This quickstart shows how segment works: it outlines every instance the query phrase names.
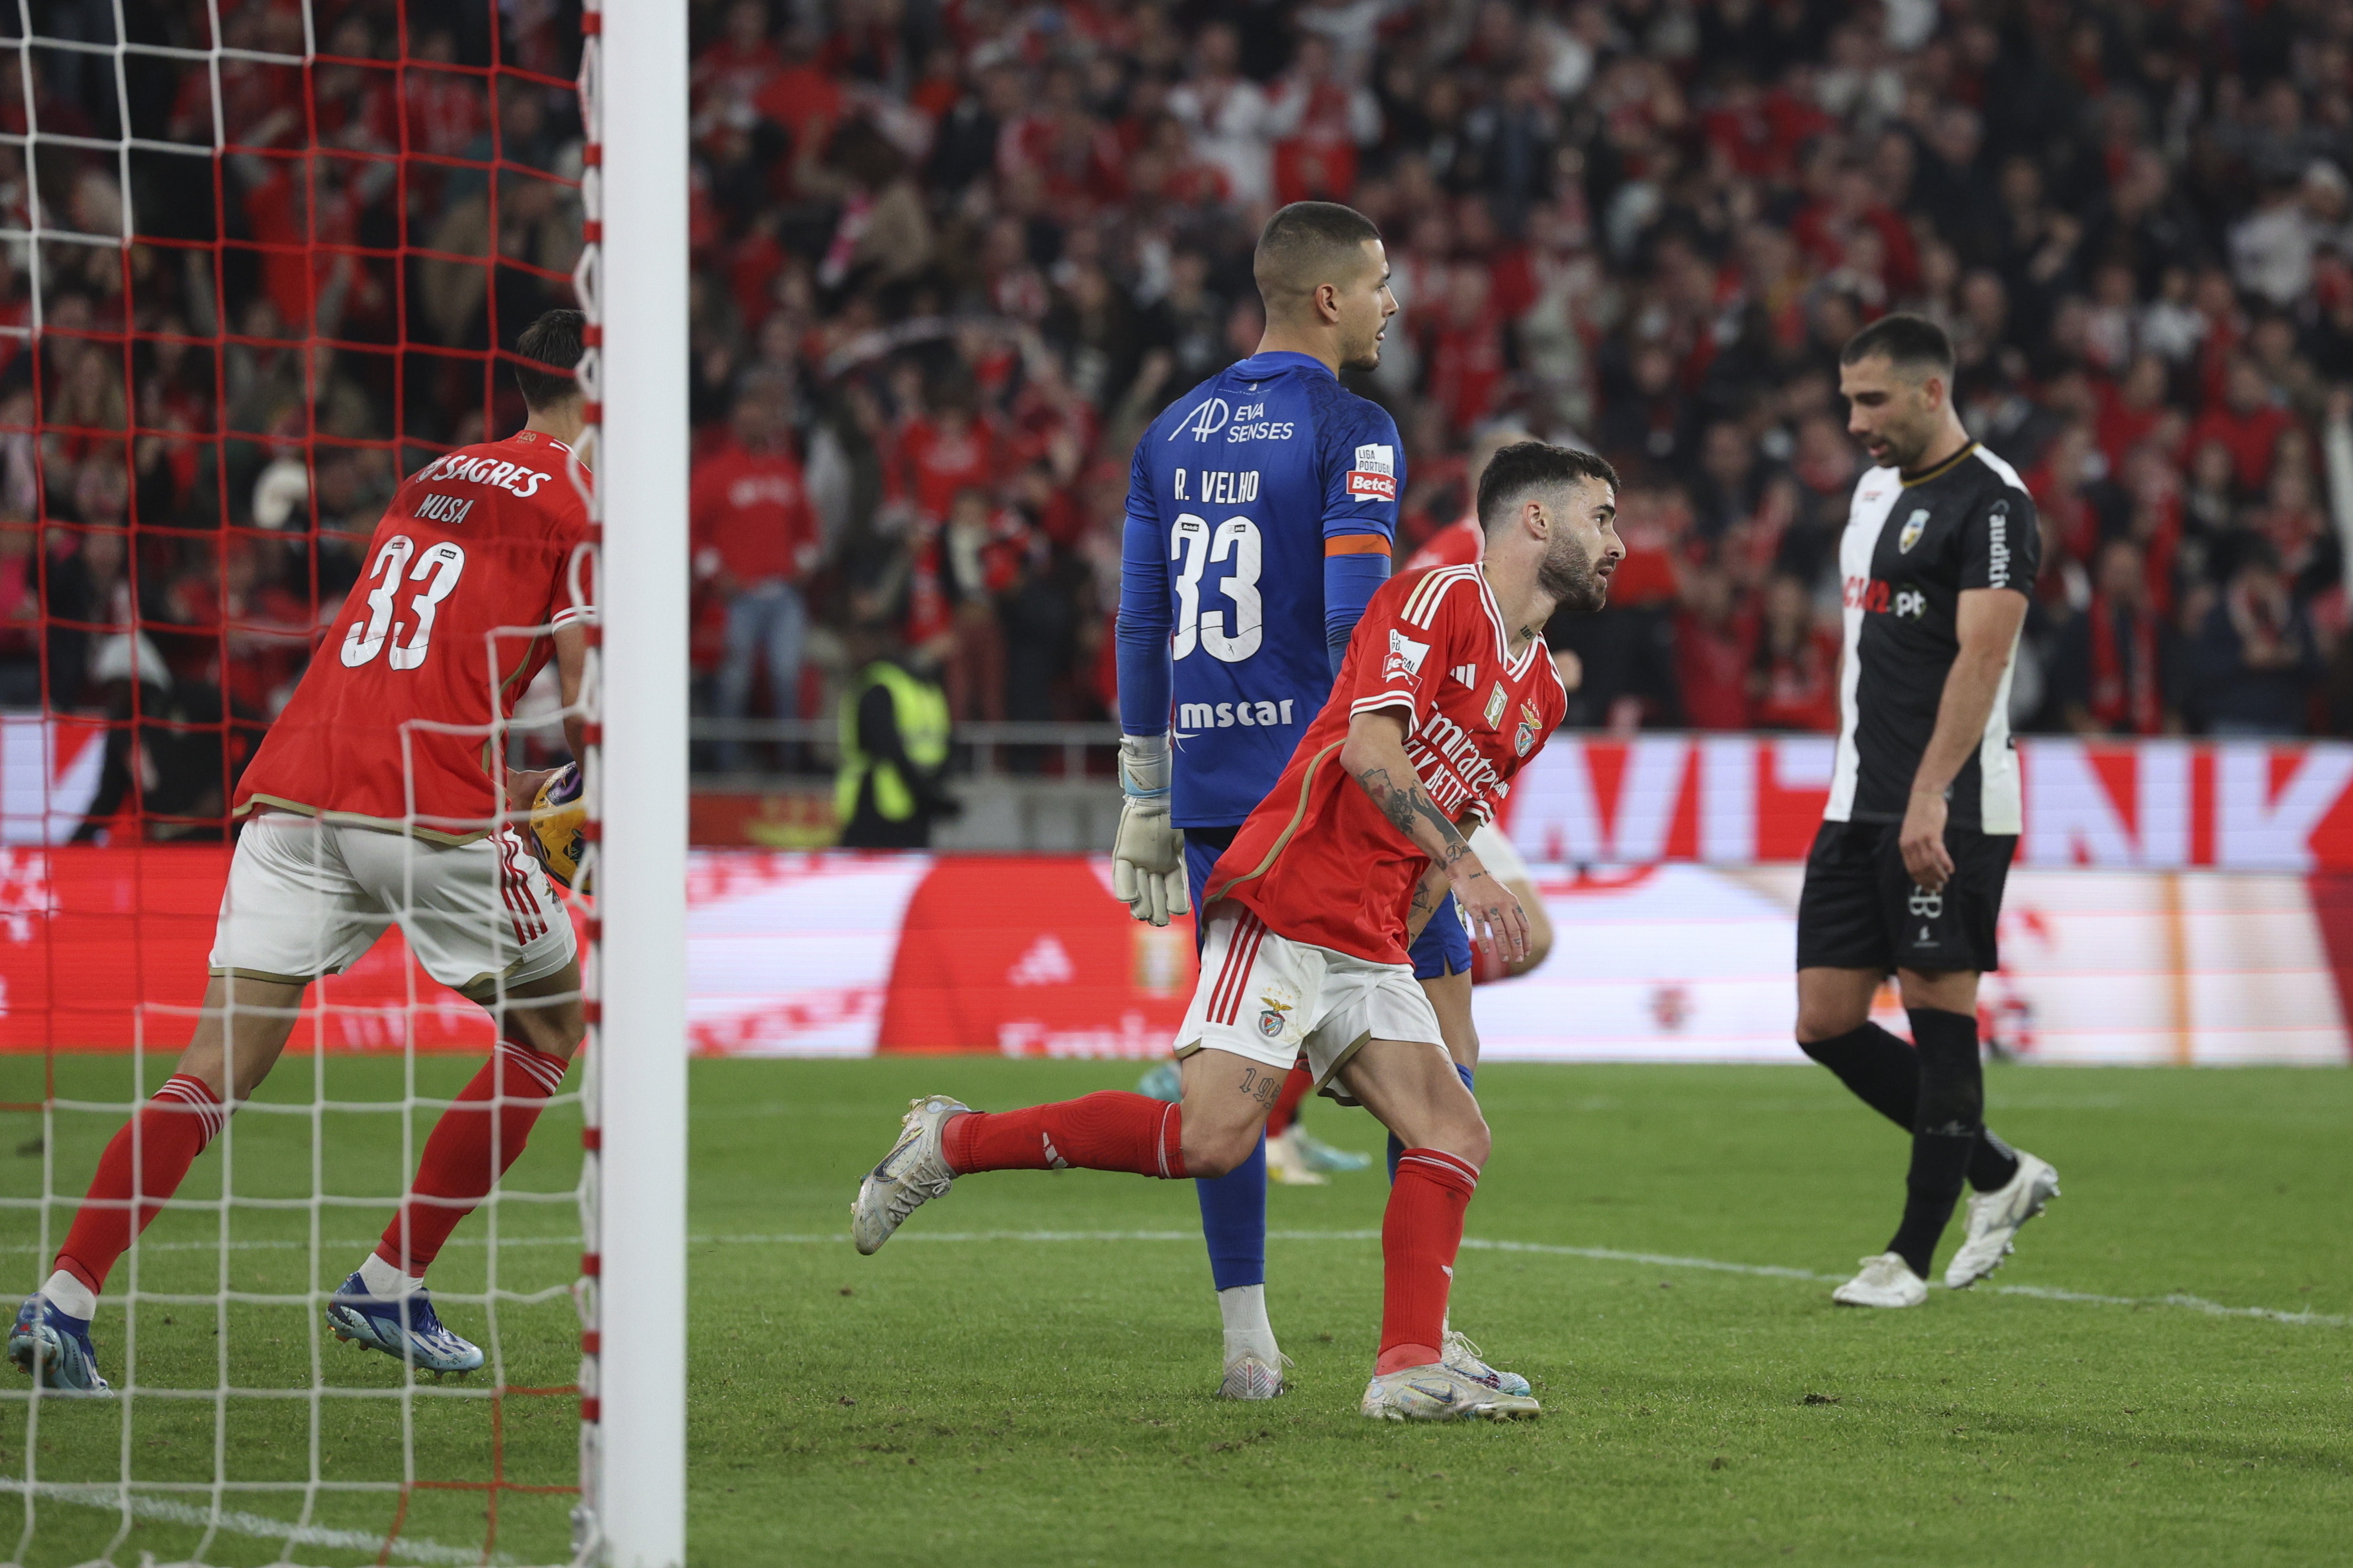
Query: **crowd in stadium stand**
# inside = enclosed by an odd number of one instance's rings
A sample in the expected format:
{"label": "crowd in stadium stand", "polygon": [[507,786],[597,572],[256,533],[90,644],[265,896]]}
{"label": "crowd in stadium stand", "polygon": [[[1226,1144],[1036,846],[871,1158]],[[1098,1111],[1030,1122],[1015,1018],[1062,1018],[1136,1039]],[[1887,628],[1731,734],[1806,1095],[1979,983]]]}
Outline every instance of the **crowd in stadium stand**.
{"label": "crowd in stadium stand", "polygon": [[2027,477],[2047,538],[2013,703],[2021,725],[2094,733],[2299,734],[2353,724],[2353,652],[2339,563],[2353,474],[2353,6],[2341,0],[1833,4],[1817,0],[1315,0],[1304,5],[722,3],[698,7],[693,75],[699,656],[714,710],[817,712],[840,634],[862,625],[939,651],[960,717],[1091,718],[1106,713],[1125,458],[1138,430],[1167,400],[1253,347],[1261,324],[1248,265],[1255,227],[1276,204],[1309,196],[1350,202],[1382,226],[1404,314],[1362,391],[1388,405],[1407,438],[1410,478],[1398,558],[1466,510],[1465,453],[1500,424],[1602,450],[1626,475],[1621,526],[1632,550],[1604,615],[1552,627],[1584,668],[1572,721],[1612,727],[1834,729],[1840,604],[1834,543],[1861,462],[1836,393],[1836,351],[1862,323],[1905,308],[1943,322],[1959,348],[1957,396],[1968,427]]}
{"label": "crowd in stadium stand", "polygon": [[[2012,706],[2021,727],[2108,734],[2353,732],[2353,641],[2340,565],[2353,498],[2353,0],[697,0],[692,10],[692,526],[698,712],[825,719],[854,663],[891,647],[936,657],[959,719],[1103,720],[1112,710],[1110,640],[1129,447],[1152,414],[1254,346],[1261,325],[1248,264],[1257,226],[1282,201],[1345,200],[1382,226],[1403,310],[1378,370],[1351,380],[1396,416],[1409,463],[1398,559],[1467,510],[1467,454],[1498,426],[1597,448],[1620,467],[1629,555],[1606,613],[1549,629],[1583,668],[1573,724],[1830,731],[1837,721],[1838,534],[1862,460],[1836,392],[1839,345],[1885,310],[1924,311],[1953,334],[1965,423],[2028,479],[2046,536]],[[315,584],[330,612],[397,470],[479,429],[480,362],[421,352],[504,340],[562,291],[578,208],[558,176],[577,174],[577,110],[558,87],[409,73],[342,65],[322,143],[503,157],[495,207],[477,168],[345,169],[307,218],[280,163],[223,160],[232,232],[408,243],[443,256],[500,252],[542,268],[320,259],[321,333],[409,351],[303,353],[280,309],[302,279],[263,254],[219,266],[227,351],[142,341],[130,356],[52,331],[40,391],[51,432],[37,479],[30,437],[0,431],[0,513],[247,531],[141,543],[0,528],[0,602],[19,625],[0,665],[0,701],[33,699],[31,554],[49,551],[48,608],[120,622],[129,588],[175,669],[264,717],[301,664]],[[120,333],[127,276],[141,331],[216,331],[206,251],[48,247],[46,324]],[[49,50],[32,68],[44,121],[115,133],[111,71]],[[501,5],[500,60],[567,76],[562,0]],[[406,6],[410,58],[487,64],[493,40],[456,2]],[[307,132],[267,71],[224,84],[237,140],[295,146]],[[120,196],[106,156],[58,156],[49,202],[102,232]],[[133,169],[142,230],[204,238],[211,195]],[[356,60],[396,52],[394,7],[320,5],[323,46]],[[51,699],[101,702],[85,648],[51,647]],[[129,96],[161,133],[207,107],[185,81]],[[36,386],[23,353],[0,373],[0,426],[26,424]],[[14,54],[0,60],[0,131],[24,121]],[[251,658],[199,668],[225,613]],[[30,283],[17,247],[0,326],[24,323]],[[227,25],[273,37],[294,10],[244,5]],[[24,208],[23,160],[0,146],[0,200]],[[780,753],[725,745],[701,764],[755,768]],[[303,432],[411,445],[325,446],[304,474]],[[189,442],[224,407],[239,441]],[[100,437],[134,416],[132,463]],[[502,389],[491,423],[521,417]]]}

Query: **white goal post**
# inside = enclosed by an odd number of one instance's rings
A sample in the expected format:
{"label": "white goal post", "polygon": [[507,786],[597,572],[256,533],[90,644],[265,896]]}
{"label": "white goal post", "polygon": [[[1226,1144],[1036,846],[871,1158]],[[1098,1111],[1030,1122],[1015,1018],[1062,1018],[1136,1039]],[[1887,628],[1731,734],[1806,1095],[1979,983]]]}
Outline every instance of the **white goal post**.
{"label": "white goal post", "polygon": [[685,1562],[686,1432],[686,1102],[684,931],[687,818],[688,468],[688,34],[686,0],[593,0],[585,13],[584,89],[598,160],[584,172],[591,247],[583,300],[597,333],[584,371],[597,414],[596,468],[601,640],[594,667],[599,726],[590,776],[600,829],[589,1058],[596,1074],[590,1158],[597,1161],[590,1287],[584,1292],[583,1549],[610,1568],[677,1568]]}

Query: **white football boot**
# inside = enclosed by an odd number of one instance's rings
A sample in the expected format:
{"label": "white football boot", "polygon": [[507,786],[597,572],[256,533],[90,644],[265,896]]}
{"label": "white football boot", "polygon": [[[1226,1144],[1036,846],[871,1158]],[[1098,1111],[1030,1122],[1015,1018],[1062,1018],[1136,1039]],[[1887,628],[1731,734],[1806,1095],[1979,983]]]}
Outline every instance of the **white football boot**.
{"label": "white football boot", "polygon": [[2056,1169],[2037,1156],[2018,1152],[2019,1169],[2010,1183],[1995,1191],[1970,1195],[1966,1240],[1949,1262],[1943,1279],[1948,1289],[1963,1289],[1992,1273],[2013,1249],[2018,1230],[2042,1212],[2049,1200],[2061,1194]]}
{"label": "white football boot", "polygon": [[1297,1141],[1297,1128],[1266,1139],[1267,1174],[1271,1183],[1290,1185],[1328,1185],[1328,1177],[1311,1168]]}
{"label": "white football boot", "polygon": [[1841,1305],[1882,1308],[1910,1308],[1923,1304],[1927,1297],[1926,1284],[1898,1254],[1892,1251],[1862,1259],[1861,1273],[1833,1291],[1833,1301]]}
{"label": "white football boot", "polygon": [[1217,1394],[1218,1398],[1247,1401],[1273,1399],[1287,1392],[1283,1370],[1292,1364],[1289,1358],[1277,1352],[1271,1363],[1254,1351],[1244,1351],[1227,1358],[1224,1376]]}
{"label": "white football boot", "polygon": [[1504,1394],[1471,1378],[1449,1363],[1405,1368],[1370,1380],[1360,1407],[1366,1417],[1389,1421],[1504,1420],[1540,1416],[1541,1405],[1529,1395]]}
{"label": "white football boot", "polygon": [[1443,1364],[1497,1393],[1516,1396],[1526,1396],[1532,1392],[1526,1378],[1515,1373],[1496,1369],[1485,1362],[1478,1346],[1466,1336],[1450,1326],[1444,1332],[1441,1346]]}
{"label": "white football boot", "polygon": [[918,1206],[948,1192],[954,1176],[943,1157],[942,1132],[947,1120],[972,1109],[951,1098],[936,1095],[914,1100],[902,1121],[902,1131],[887,1154],[863,1179],[851,1206],[853,1241],[860,1254],[875,1253]]}

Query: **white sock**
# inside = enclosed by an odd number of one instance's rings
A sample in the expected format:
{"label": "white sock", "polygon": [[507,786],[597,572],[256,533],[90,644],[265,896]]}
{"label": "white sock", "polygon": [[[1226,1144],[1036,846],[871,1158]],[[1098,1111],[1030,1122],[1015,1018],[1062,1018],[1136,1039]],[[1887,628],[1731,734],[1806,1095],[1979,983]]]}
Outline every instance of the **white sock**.
{"label": "white sock", "polygon": [[424,1285],[423,1278],[406,1276],[395,1266],[385,1262],[371,1252],[360,1267],[359,1272],[362,1283],[371,1297],[385,1300],[396,1299],[422,1289]]}
{"label": "white sock", "polygon": [[1270,1364],[1280,1364],[1276,1342],[1266,1310],[1263,1284],[1230,1288],[1217,1292],[1223,1324],[1224,1357],[1229,1363],[1244,1352],[1255,1354]]}
{"label": "white sock", "polygon": [[70,1317],[88,1322],[94,1317],[96,1296],[81,1280],[67,1271],[60,1269],[55,1271],[40,1292],[55,1307]]}

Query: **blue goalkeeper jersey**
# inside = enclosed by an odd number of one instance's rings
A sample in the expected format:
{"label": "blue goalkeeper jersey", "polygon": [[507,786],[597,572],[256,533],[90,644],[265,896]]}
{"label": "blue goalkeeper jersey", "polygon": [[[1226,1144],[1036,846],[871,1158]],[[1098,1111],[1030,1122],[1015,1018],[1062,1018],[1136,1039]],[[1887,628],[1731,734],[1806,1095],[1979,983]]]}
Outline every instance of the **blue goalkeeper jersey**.
{"label": "blue goalkeeper jersey", "polygon": [[1330,694],[1335,658],[1373,593],[1386,578],[1406,471],[1395,423],[1382,407],[1343,388],[1332,370],[1310,355],[1278,351],[1247,358],[1176,399],[1148,428],[1134,452],[1126,514],[1117,646],[1123,730],[1131,734],[1174,732],[1172,821],[1180,828],[1239,825],[1276,782],[1303,732]]}

